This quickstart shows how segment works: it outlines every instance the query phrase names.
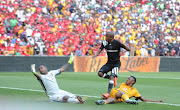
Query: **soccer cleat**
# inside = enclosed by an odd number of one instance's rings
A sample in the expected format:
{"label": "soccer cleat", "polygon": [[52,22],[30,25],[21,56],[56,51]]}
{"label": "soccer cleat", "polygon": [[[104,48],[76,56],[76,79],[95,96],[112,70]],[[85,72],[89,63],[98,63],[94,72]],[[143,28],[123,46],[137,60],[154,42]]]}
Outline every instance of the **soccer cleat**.
{"label": "soccer cleat", "polygon": [[132,104],[137,105],[138,103],[138,101],[134,100],[129,100],[131,99],[124,101],[128,104]]}
{"label": "soccer cleat", "polygon": [[85,100],[84,102],[80,96],[78,96],[76,97],[81,104],[84,104],[85,102]]}
{"label": "soccer cleat", "polygon": [[109,93],[106,93],[101,95],[106,99],[110,98],[109,97]]}
{"label": "soccer cleat", "polygon": [[118,86],[117,85],[117,77],[115,77],[114,80],[114,87]]}
{"label": "soccer cleat", "polygon": [[68,63],[71,64],[72,64],[72,63],[74,60],[74,56],[72,52],[71,53]]}
{"label": "soccer cleat", "polygon": [[98,100],[94,102],[98,105],[104,105],[105,103],[105,101],[103,100]]}

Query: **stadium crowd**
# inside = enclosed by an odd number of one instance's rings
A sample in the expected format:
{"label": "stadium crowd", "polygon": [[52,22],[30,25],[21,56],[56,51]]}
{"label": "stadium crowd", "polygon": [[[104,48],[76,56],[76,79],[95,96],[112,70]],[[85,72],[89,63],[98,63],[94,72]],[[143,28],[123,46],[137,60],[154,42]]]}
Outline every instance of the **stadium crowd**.
{"label": "stadium crowd", "polygon": [[[98,50],[101,45],[102,40],[104,40],[107,31],[113,31],[115,34],[115,39],[119,40],[131,48],[131,53],[125,52],[123,49],[120,55],[125,56],[180,56],[180,0],[144,0],[140,1],[136,0],[0,0],[0,55],[19,55],[23,56],[36,55],[43,55],[56,56],[69,55],[72,51],[78,56],[93,55]],[[101,56],[106,56],[106,51],[101,52]]]}

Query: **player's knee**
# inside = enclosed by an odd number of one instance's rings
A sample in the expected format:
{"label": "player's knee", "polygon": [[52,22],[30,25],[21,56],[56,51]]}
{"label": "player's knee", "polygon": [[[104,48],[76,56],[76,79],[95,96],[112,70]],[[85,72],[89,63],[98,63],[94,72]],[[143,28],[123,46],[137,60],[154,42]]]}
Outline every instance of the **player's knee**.
{"label": "player's knee", "polygon": [[98,72],[98,76],[101,77],[103,77],[103,73],[102,72]]}
{"label": "player's knee", "polygon": [[116,98],[121,98],[121,96],[125,93],[122,91],[118,91],[116,94]]}
{"label": "player's knee", "polygon": [[114,80],[114,76],[112,74],[110,77],[110,80]]}
{"label": "player's knee", "polygon": [[63,102],[67,102],[67,101],[69,98],[69,96],[64,96],[62,100]]}
{"label": "player's knee", "polygon": [[111,75],[113,78],[118,77],[115,73],[112,73]]}

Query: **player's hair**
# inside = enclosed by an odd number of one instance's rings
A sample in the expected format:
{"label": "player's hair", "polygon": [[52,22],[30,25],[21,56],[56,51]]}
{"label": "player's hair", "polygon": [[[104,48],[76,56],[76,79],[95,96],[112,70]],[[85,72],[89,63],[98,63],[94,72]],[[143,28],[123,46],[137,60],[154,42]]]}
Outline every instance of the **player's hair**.
{"label": "player's hair", "polygon": [[110,31],[110,32],[105,33],[109,35],[113,38],[114,38],[114,32]]}
{"label": "player's hair", "polygon": [[136,82],[136,78],[133,76],[129,76],[132,77],[134,80],[134,85]]}

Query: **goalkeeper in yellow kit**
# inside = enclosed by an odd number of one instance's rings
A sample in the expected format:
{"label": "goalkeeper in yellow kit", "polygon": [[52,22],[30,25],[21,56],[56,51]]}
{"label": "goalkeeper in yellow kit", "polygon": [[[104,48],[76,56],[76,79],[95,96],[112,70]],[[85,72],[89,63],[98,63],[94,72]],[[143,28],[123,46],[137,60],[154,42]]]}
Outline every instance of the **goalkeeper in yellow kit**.
{"label": "goalkeeper in yellow kit", "polygon": [[[134,76],[130,76],[127,80],[126,83],[121,83],[121,84],[117,89],[115,88],[112,89],[110,93],[109,98],[105,100],[98,100],[94,102],[98,105],[100,105],[112,103],[125,102],[129,104],[138,104],[138,101],[136,100],[140,99],[141,101],[150,102],[164,102],[161,100],[153,100],[147,99],[142,97],[138,91],[137,92],[136,88],[133,88],[133,86],[136,82],[136,78]],[[137,99],[133,100],[129,99],[132,97],[134,97]]]}

